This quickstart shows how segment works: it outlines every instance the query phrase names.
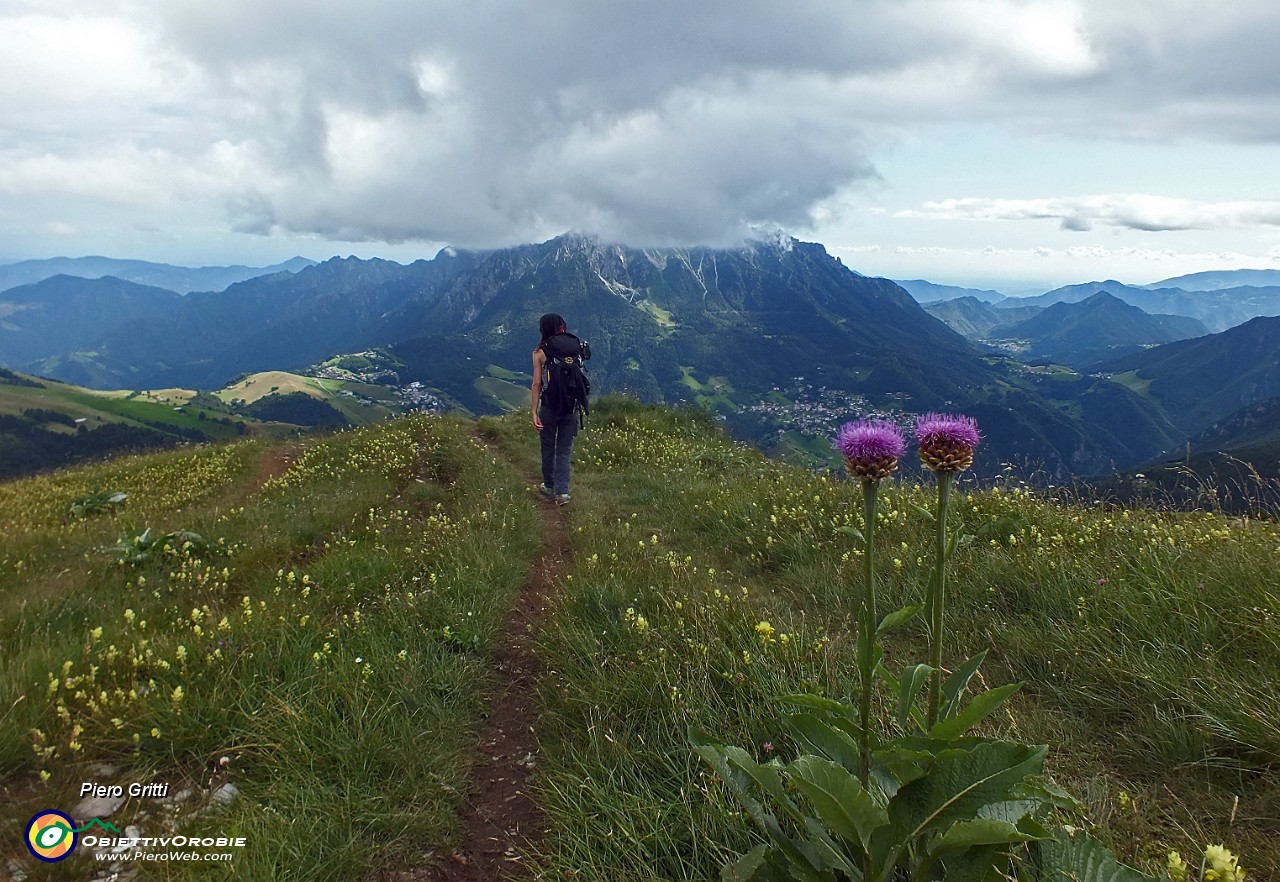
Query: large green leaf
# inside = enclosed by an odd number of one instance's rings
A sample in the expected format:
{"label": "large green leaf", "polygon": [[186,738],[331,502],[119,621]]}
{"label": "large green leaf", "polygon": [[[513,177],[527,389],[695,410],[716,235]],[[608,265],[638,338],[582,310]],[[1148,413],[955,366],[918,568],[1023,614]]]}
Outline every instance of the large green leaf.
{"label": "large green leaf", "polygon": [[797,822],[802,822],[805,815],[787,793],[779,768],[772,764],[759,764],[744,750],[735,746],[727,746],[722,749],[727,766],[733,776],[733,781],[744,791],[748,789],[745,781],[739,775],[744,775],[767,794]]}
{"label": "large green leaf", "polygon": [[879,636],[894,630],[912,619],[918,614],[921,608],[919,605],[910,605],[885,615],[874,632]]}
{"label": "large green leaf", "polygon": [[926,775],[903,787],[889,802],[890,824],[877,830],[873,851],[878,865],[886,866],[896,861],[896,856],[907,844],[928,833],[942,830],[955,823],[975,819],[986,805],[1011,800],[1017,784],[1042,772],[1047,748],[1007,742],[983,741],[967,749],[942,750],[936,757]]}
{"label": "large green leaf", "polygon": [[1019,689],[1022,683],[1005,685],[979,694],[961,711],[956,715],[938,722],[929,732],[930,737],[945,741],[957,738],[997,709],[1008,697]]}
{"label": "large green leaf", "polygon": [[859,856],[857,861],[849,856],[845,851],[831,836],[818,819],[811,817],[806,819],[805,828],[811,837],[807,844],[812,850],[815,862],[826,868],[832,868],[855,880],[861,880],[863,875]]}
{"label": "large green leaf", "polygon": [[855,737],[844,730],[828,723],[811,714],[791,714],[787,720],[797,740],[811,752],[836,762],[851,772],[857,772],[860,768],[860,751]]}
{"label": "large green leaf", "polygon": [[1015,791],[1019,798],[1024,799],[1036,800],[1047,808],[1055,808],[1081,817],[1085,811],[1084,807],[1074,795],[1045,779],[1035,779],[1022,783]]}
{"label": "large green leaf", "polygon": [[906,730],[910,721],[914,720],[918,728],[923,731],[925,719],[916,706],[916,697],[927,682],[934,668],[926,664],[917,664],[905,669],[900,683],[896,718],[899,726]]}
{"label": "large green leaf", "polygon": [[727,864],[721,869],[721,882],[789,882],[791,876],[786,870],[785,861],[781,860],[777,850],[768,843],[761,843],[737,860]]}
{"label": "large green leaf", "polygon": [[865,547],[866,542],[863,533],[855,527],[846,525],[836,528],[836,532],[851,536],[854,538]]}
{"label": "large green leaf", "polygon": [[948,852],[959,852],[978,845],[1000,845],[1037,840],[1043,838],[1034,832],[1026,831],[1016,824],[1003,819],[981,818],[973,820],[958,822],[947,829],[934,841],[930,850],[934,854],[944,854]]}
{"label": "large green leaf", "polygon": [[948,858],[945,863],[945,871],[941,882],[1006,882],[1010,876],[1001,870],[1008,867],[1010,860],[1004,852],[996,845],[975,847]]}
{"label": "large green leaf", "polygon": [[[1007,875],[1004,871],[1010,869],[1009,847],[1032,841],[1048,838],[1049,834],[1039,823],[1030,818],[1022,818],[1016,823],[1004,820],[985,818],[955,823],[930,843],[928,854],[917,869],[916,878],[936,878],[939,865],[945,868],[944,879],[1006,879]],[[989,874],[998,871],[993,877]]]}
{"label": "large green leaf", "polygon": [[858,709],[852,705],[822,696],[809,693],[796,693],[782,696],[778,699],[781,703],[794,706],[802,707],[834,716],[845,717],[852,721],[856,721],[858,717]]}
{"label": "large green leaf", "polygon": [[797,789],[806,797],[819,819],[836,835],[850,842],[859,844],[864,851],[869,849],[872,836],[876,828],[888,823],[888,813],[881,803],[862,786],[858,778],[843,766],[818,756],[801,756],[787,766],[788,776]]}
{"label": "large green leaf", "polygon": [[1151,876],[1121,864],[1110,851],[1083,831],[1075,831],[1073,835],[1064,830],[1056,830],[1051,839],[1033,845],[1033,878],[1038,882],[1158,882],[1158,877]]}
{"label": "large green leaf", "polygon": [[935,756],[932,751],[915,749],[903,743],[902,739],[897,739],[872,752],[871,776],[878,792],[883,794],[886,799],[891,799],[901,787],[923,776]]}
{"label": "large green leaf", "polygon": [[969,683],[984,661],[987,654],[985,650],[965,661],[963,665],[948,677],[942,684],[943,707],[941,712],[943,719],[954,715]]}
{"label": "large green leaf", "polygon": [[716,770],[761,829],[766,833],[790,866],[792,877],[807,882],[826,882],[833,878],[830,873],[823,873],[805,851],[782,828],[777,819],[754,795],[750,786],[752,782],[760,786],[793,816],[803,822],[804,815],[786,794],[776,767],[759,765],[742,749],[712,742],[702,733],[691,728],[690,736],[695,752]]}

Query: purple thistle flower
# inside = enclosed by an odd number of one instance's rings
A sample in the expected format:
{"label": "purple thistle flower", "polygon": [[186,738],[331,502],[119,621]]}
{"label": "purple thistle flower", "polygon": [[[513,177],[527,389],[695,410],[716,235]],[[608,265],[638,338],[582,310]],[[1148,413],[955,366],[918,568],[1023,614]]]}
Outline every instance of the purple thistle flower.
{"label": "purple thistle flower", "polygon": [[918,418],[916,425],[916,433],[920,442],[941,442],[953,444],[962,444],[971,448],[977,446],[981,439],[975,419],[964,415],[942,414],[930,412]]}
{"label": "purple thistle flower", "polygon": [[916,430],[919,454],[925,467],[936,472],[958,472],[969,468],[973,461],[973,451],[980,441],[976,420],[967,416],[929,412],[917,419]]}
{"label": "purple thistle flower", "polygon": [[906,448],[906,444],[902,431],[893,423],[876,420],[860,420],[842,425],[833,445],[844,457],[850,473],[866,480],[876,480],[888,476],[896,467]]}

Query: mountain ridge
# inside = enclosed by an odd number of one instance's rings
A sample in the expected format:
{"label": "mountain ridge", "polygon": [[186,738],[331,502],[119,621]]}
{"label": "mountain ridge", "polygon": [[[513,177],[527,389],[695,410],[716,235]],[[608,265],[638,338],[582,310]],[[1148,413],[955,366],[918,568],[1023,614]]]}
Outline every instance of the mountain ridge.
{"label": "mountain ridge", "polygon": [[1000,327],[998,332],[1001,336],[1029,340],[1029,348],[1020,355],[1026,359],[1056,361],[1079,369],[1154,345],[1207,335],[1209,330],[1199,320],[1183,316],[1150,314],[1105,291],[1099,291],[1088,298],[1075,302],[1064,301],[1052,304],[1039,313],[1021,322]]}
{"label": "mountain ridge", "polygon": [[296,256],[286,261],[263,267],[252,267],[239,265],[191,267],[137,260],[109,258],[100,256],[86,256],[77,258],[61,257],[45,259],[18,260],[0,265],[0,292],[23,285],[32,284],[57,275],[65,275],[83,278],[98,278],[110,276],[135,283],[168,289],[183,294],[199,290],[222,290],[231,284],[251,278],[283,272],[297,272],[315,262],[308,259]]}
{"label": "mountain ridge", "polygon": [[[171,296],[162,309],[146,311],[69,350],[13,367],[97,387],[218,387],[240,372],[301,369],[338,353],[388,346],[403,365],[402,377],[476,413],[515,405],[523,396],[513,379],[528,374],[539,314],[556,310],[593,346],[592,379],[597,391],[622,391],[647,402],[700,402],[733,417],[736,428],[768,447],[787,424],[740,413],[743,406],[779,396],[798,410],[805,395],[842,396],[870,411],[973,409],[988,414],[995,429],[984,456],[1035,460],[1059,477],[1143,460],[1168,446],[1169,431],[1133,391],[1089,378],[1046,384],[964,338],[928,313],[896,282],[861,275],[831,256],[822,245],[794,240],[749,243],[733,249],[691,248],[636,249],[571,234],[540,243],[480,252],[444,248],[434,259],[407,264],[339,257],[289,275],[258,277],[215,291]],[[1122,439],[1097,423],[1101,417],[1143,427]]]}
{"label": "mountain ridge", "polygon": [[1115,375],[1123,375],[1145,385],[1147,394],[1161,403],[1171,419],[1189,436],[1237,410],[1280,393],[1280,361],[1275,354],[1280,351],[1280,317],[1257,317],[1241,325],[1216,334],[1165,344],[1146,351],[1100,364],[1097,369]]}

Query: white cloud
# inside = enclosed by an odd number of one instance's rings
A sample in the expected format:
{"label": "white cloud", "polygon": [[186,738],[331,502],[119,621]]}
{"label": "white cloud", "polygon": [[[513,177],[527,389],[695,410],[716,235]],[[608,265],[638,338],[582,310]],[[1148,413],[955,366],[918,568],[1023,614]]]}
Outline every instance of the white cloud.
{"label": "white cloud", "polygon": [[1089,196],[1033,199],[955,198],[926,203],[923,209],[899,211],[897,217],[949,220],[1058,220],[1064,230],[1087,231],[1097,224],[1150,232],[1200,230],[1247,229],[1280,226],[1280,201],[1252,201],[1207,202],[1142,194],[1110,194]]}
{"label": "white cloud", "polygon": [[[655,1],[642,8],[583,0],[493,6],[440,0],[389,0],[357,7],[344,0],[102,0],[89,15],[77,0],[8,0],[0,22],[0,193],[26,199],[24,211],[38,217],[44,204],[78,198],[83,206],[166,207],[185,200],[208,216],[225,210],[235,229],[375,241],[430,240],[482,246],[523,241],[573,228],[636,242],[723,242],[761,223],[800,229],[839,219],[833,202],[876,179],[873,147],[889,132],[951,120],[994,122],[1024,131],[1122,138],[1280,140],[1280,97],[1272,50],[1280,35],[1280,6],[1256,0],[1209,6],[1206,0],[874,0],[784,6],[759,0]],[[929,204],[921,216],[1053,219],[1067,228],[1200,229],[1277,224],[1272,203],[1191,202],[1132,195],[1059,200],[951,200]]]}

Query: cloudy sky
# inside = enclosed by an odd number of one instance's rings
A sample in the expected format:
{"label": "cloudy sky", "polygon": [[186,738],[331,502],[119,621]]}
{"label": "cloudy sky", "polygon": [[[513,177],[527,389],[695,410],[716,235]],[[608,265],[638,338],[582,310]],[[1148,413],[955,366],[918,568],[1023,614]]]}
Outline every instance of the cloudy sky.
{"label": "cloudy sky", "polygon": [[603,3],[598,0],[447,0],[0,0],[0,259],[96,254],[190,264],[267,263],[299,254],[316,259],[347,253],[407,260],[433,255],[440,246],[493,247],[545,239],[570,229],[632,244],[729,244],[769,228],[817,241],[862,273],[1014,290],[1111,277],[1140,284],[1196,270],[1280,267],[1280,5],[1270,0],[824,0]]}

